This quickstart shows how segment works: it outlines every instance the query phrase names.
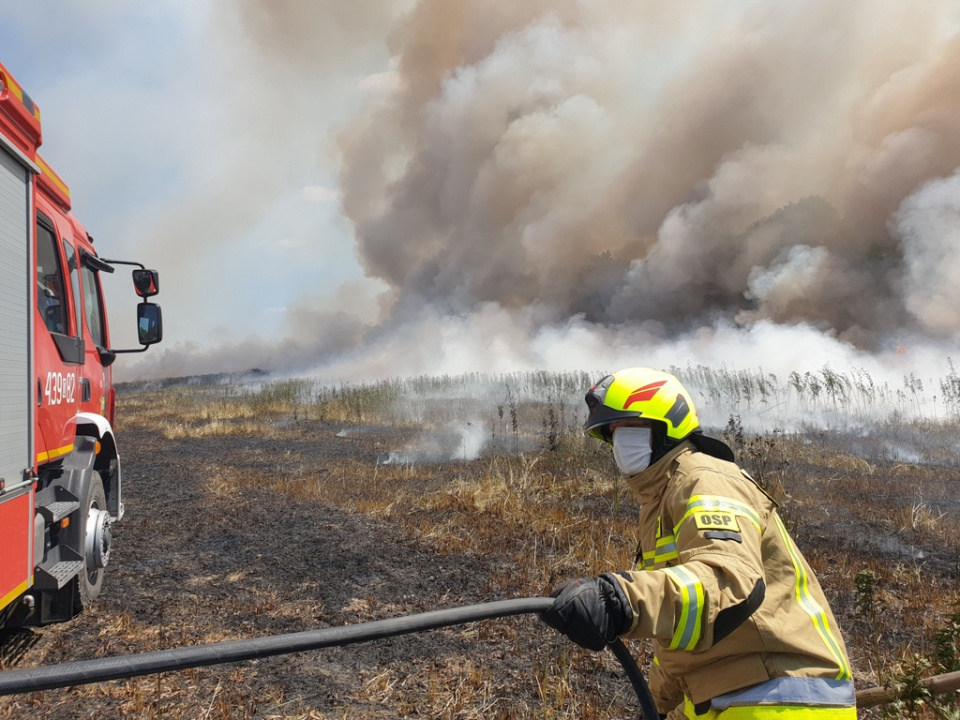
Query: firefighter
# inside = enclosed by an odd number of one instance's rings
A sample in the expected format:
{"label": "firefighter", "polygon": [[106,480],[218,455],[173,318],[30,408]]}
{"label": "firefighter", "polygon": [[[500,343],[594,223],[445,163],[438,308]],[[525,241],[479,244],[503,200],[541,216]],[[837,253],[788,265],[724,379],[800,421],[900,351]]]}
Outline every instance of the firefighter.
{"label": "firefighter", "polygon": [[612,445],[615,461],[641,504],[637,568],[564,583],[553,591],[554,603],[540,618],[584,648],[598,651],[617,638],[651,638],[655,649],[649,684],[662,717],[719,720],[762,719],[856,720],[855,697],[846,647],[819,583],[778,516],[776,502],[737,465],[729,446],[702,433],[691,396],[673,375],[646,368],[629,368],[604,377],[587,392],[587,434]]}

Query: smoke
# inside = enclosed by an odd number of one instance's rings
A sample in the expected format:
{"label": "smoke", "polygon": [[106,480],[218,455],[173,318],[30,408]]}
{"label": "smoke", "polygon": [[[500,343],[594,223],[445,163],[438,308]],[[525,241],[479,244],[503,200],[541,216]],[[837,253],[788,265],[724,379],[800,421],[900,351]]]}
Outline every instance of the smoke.
{"label": "smoke", "polygon": [[[431,67],[405,63],[437,21],[436,3],[423,2],[407,23],[396,91],[362,113],[359,129],[342,136],[344,206],[354,223],[365,269],[397,290],[399,311],[411,313],[434,303],[462,314],[490,301],[511,309],[540,304],[552,322],[580,313],[601,324],[648,320],[685,329],[721,318],[807,320],[869,345],[889,331],[889,310],[858,298],[891,296],[899,279],[898,238],[882,230],[891,212],[920,183],[960,163],[956,134],[945,90],[957,86],[953,42],[940,47],[921,29],[931,4],[901,16],[894,6],[817,4],[802,15],[762,8],[727,20],[712,37],[672,17],[650,19],[649,4],[581,3],[564,19],[550,10],[517,29],[512,12],[501,11],[502,33],[473,60],[467,47],[446,47]],[[664,67],[663,47],[642,42],[660,29],[680,33],[679,45],[689,53]],[[799,273],[787,258],[798,247],[818,247],[821,272]],[[891,46],[906,64],[882,78],[870,71]],[[887,213],[873,221],[882,231],[845,224],[867,205]],[[371,140],[385,127],[395,127],[396,138],[370,162]],[[772,296],[750,292],[750,279],[763,274],[780,289]],[[857,21],[869,13],[876,21],[864,32]],[[685,11],[694,17],[706,8],[696,3]],[[651,74],[644,87],[634,83],[643,71]],[[900,82],[897,72],[910,72],[914,82]],[[423,91],[428,78],[437,79],[430,94]],[[614,16],[593,10],[619,7]],[[918,31],[904,34],[902,22]]]}
{"label": "smoke", "polygon": [[904,268],[903,290],[906,308],[921,326],[929,332],[948,336],[955,333],[960,325],[960,260],[956,249],[960,246],[960,173],[956,173],[949,178],[931,182],[904,201],[892,221],[895,232],[901,239]]}
{"label": "smoke", "polygon": [[[960,46],[954,1],[817,0],[799,5],[628,2],[624,0],[419,0],[405,4],[370,0],[349,6],[337,3],[237,2],[239,21],[227,38],[257,63],[286,68],[285,95],[296,99],[329,75],[349,78],[385,48],[390,58],[357,85],[363,98],[332,130],[342,213],[352,227],[358,259],[380,296],[316,313],[316,295],[294,307],[281,361],[248,347],[192,356],[194,366],[235,362],[358,374],[616,366],[621,359],[628,364],[738,363],[756,366],[767,356],[775,368],[892,358],[896,345],[926,348],[916,355],[945,357],[960,326],[957,247],[960,205]],[[292,121],[291,138],[310,136],[316,148],[324,132]],[[225,190],[243,195],[244,175]]]}

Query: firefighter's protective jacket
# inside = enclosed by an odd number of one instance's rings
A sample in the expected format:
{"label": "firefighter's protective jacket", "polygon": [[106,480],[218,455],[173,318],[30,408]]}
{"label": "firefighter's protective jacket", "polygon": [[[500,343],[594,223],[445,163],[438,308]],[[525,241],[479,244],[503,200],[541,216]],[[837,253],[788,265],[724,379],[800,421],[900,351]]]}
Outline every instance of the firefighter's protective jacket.
{"label": "firefighter's protective jacket", "polygon": [[759,704],[853,706],[854,698],[848,656],[837,625],[815,576],[777,515],[775,502],[737,465],[701,452],[688,440],[642,472],[626,480],[642,504],[640,523],[642,557],[636,570],[616,574],[634,610],[634,623],[624,638],[653,638],[656,662],[649,681],[661,712],[684,717],[678,707],[699,708],[749,704],[760,694]]}

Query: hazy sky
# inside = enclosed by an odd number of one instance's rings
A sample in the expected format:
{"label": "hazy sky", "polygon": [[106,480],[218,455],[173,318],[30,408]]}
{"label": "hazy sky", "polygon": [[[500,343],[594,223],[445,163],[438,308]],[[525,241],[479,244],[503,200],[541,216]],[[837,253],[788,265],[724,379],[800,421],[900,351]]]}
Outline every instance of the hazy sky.
{"label": "hazy sky", "polygon": [[[295,74],[281,62],[258,56],[257,42],[244,31],[244,19],[233,3],[194,0],[142,3],[107,0],[67,0],[41,3],[2,3],[0,14],[2,61],[42,108],[44,136],[42,154],[71,186],[75,212],[93,235],[102,256],[135,259],[160,270],[166,337],[163,348],[172,350],[188,342],[206,348],[248,336],[276,340],[284,335],[286,309],[307,294],[326,293],[363,275],[354,255],[351,225],[339,216],[336,160],[330,148],[329,129],[349,116],[362,100],[362,74],[386,65],[388,58],[381,38],[368,58],[357,52],[339,76],[319,67],[316,75]],[[133,308],[125,286],[111,289],[114,335],[131,337]],[[336,33],[331,28],[316,38],[320,43]]]}
{"label": "hazy sky", "polygon": [[[142,357],[117,362],[118,377],[173,375],[263,368],[357,379],[402,374],[701,364],[788,370],[859,366],[875,372],[941,374],[960,348],[960,0],[816,0],[794,6],[757,2],[582,0],[160,0],[151,3],[99,0],[0,4],[0,58],[43,111],[44,156],[72,187],[75,210],[104,256],[139,260],[160,270],[166,341]],[[125,278],[109,285],[115,343],[131,342],[134,302]]]}

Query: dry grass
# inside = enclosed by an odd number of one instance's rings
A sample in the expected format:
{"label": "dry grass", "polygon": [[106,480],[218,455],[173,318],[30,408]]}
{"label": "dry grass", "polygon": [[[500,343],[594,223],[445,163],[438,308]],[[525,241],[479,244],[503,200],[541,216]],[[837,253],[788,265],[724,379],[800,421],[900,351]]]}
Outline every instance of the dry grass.
{"label": "dry grass", "polygon": [[[404,528],[409,536],[443,554],[501,555],[503,561],[487,581],[489,592],[536,596],[563,578],[631,567],[636,543],[635,512],[606,455],[563,426],[550,433],[541,412],[519,403],[511,415],[491,417],[487,426],[520,447],[535,435],[539,449],[524,453],[500,452],[455,465],[384,465],[346,459],[332,476],[305,471],[301,458],[277,458],[290,468],[265,481],[295,501],[315,501],[383,518]],[[859,687],[882,683],[892,677],[910,653],[930,650],[932,637],[958,597],[957,568],[927,568],[919,548],[940,549],[939,557],[960,556],[960,515],[942,504],[957,495],[960,479],[957,469],[869,459],[846,453],[816,434],[765,437],[730,437],[745,465],[778,497],[801,545],[827,591],[845,630]],[[267,402],[254,413],[248,399],[203,401],[185,394],[175,397],[176,411],[161,422],[165,433],[278,433],[278,417],[313,417],[349,423],[384,422],[410,427],[405,414],[381,404],[378,409],[342,394],[306,408]],[[430,670],[423,679],[399,678],[387,670],[367,678],[362,691],[401,707],[413,681],[428,685],[429,706],[420,710],[432,717],[497,717],[496,681],[479,666],[466,665]],[[605,717],[601,704],[578,701],[569,681],[577,652],[567,650],[547,659],[537,679],[538,708],[513,709],[508,717]],[[854,577],[865,568],[875,572],[877,613],[868,626],[855,609]],[[210,492],[242,493],[245,484],[265,482],[261,475],[244,471],[241,457],[227,479],[211,472]],[[137,396],[142,422],[156,423],[151,409],[159,397]],[[441,425],[424,416],[424,402],[417,411],[425,426]]]}
{"label": "dry grass", "polygon": [[[123,423],[159,430],[167,438],[260,436],[275,439],[278,446],[302,433],[304,422],[324,423],[329,432],[371,424],[397,429],[397,442],[412,430],[445,428],[458,418],[482,429],[489,449],[472,461],[382,464],[391,447],[379,436],[358,440],[366,455],[327,461],[285,449],[267,457],[243,449],[195,469],[204,476],[208,502],[243,512],[244,497],[251,488],[265,488],[294,502],[330,506],[384,520],[433,553],[497,558],[483,588],[490,597],[540,596],[563,579],[631,567],[637,542],[636,507],[618,478],[608,451],[581,438],[575,406],[562,401],[535,404],[509,389],[477,413],[477,403],[439,400],[426,386],[405,399],[403,384],[387,383],[370,388],[325,390],[299,380],[253,389],[205,386],[123,394]],[[891,679],[911,652],[931,653],[933,638],[960,595],[956,557],[960,556],[960,517],[956,504],[960,479],[958,468],[886,461],[881,451],[868,456],[844,451],[842,438],[813,433],[751,437],[741,432],[730,437],[745,465],[779,500],[799,544],[821,580],[844,630],[859,689]],[[556,637],[544,644],[527,696],[503,699],[501,681],[479,655],[409,668],[390,666],[364,670],[354,700],[383,705],[385,717],[414,715],[441,718],[613,718],[630,699],[608,697],[597,677],[617,671],[613,658],[584,652]],[[177,698],[191,678],[189,671],[181,678],[148,678],[84,692],[121,694],[131,717],[182,717]],[[136,643],[142,650],[195,642],[199,628],[167,629],[165,637],[120,615],[103,638],[103,655]],[[254,718],[240,681],[209,686],[202,718]],[[240,572],[225,581],[238,589],[226,612],[283,614],[290,611],[270,590],[250,585]],[[285,710],[287,698],[272,699],[276,718],[364,717],[349,706],[336,716]],[[875,573],[871,615],[866,614],[854,580],[865,569]],[[385,610],[358,598],[347,608],[359,621],[375,619]],[[493,632],[508,640],[516,625],[506,621],[494,630],[467,628],[462,633]],[[417,611],[399,598],[392,615]],[[189,581],[180,602],[192,602]],[[228,638],[201,634],[205,643]]]}
{"label": "dry grass", "polygon": [[[635,511],[603,451],[569,431],[574,424],[548,432],[542,410],[520,405],[489,419],[488,427],[519,446],[529,447],[529,436],[537,436],[539,449],[517,454],[507,451],[456,464],[385,465],[346,459],[332,473],[313,471],[297,456],[275,458],[280,471],[270,477],[244,469],[243,457],[233,458],[229,468],[210,468],[209,492],[242,494],[246,485],[263,483],[298,502],[313,501],[383,518],[404,528],[408,536],[442,554],[497,555],[504,560],[486,581],[490,594],[539,595],[563,578],[631,567],[636,543]],[[865,459],[824,443],[823,438],[781,435],[740,441],[740,457],[781,501],[800,544],[828,592],[845,631],[860,687],[885,682],[911,653],[930,650],[931,639],[958,596],[956,568],[927,568],[918,548],[940,548],[940,558],[960,555],[960,517],[942,504],[955,496],[960,477],[956,469]],[[570,681],[592,658],[562,645],[563,650],[545,660],[537,679],[537,707],[514,707],[506,715],[495,694],[496,682],[478,662],[459,662],[443,668],[431,668],[418,679],[386,669],[364,680],[361,693],[394,705],[401,715],[417,711],[403,699],[414,696],[421,712],[431,717],[605,717],[602,702],[579,698]],[[278,402],[250,402],[250,397],[206,400],[184,393],[173,397],[135,396],[141,422],[158,424],[152,408],[173,406],[158,422],[169,438],[194,435],[297,432],[295,427],[278,427],[278,418],[310,417],[353,424],[385,422],[409,428],[405,413],[342,394],[306,407]],[[855,612],[854,577],[865,568],[875,572],[877,613],[867,622]],[[441,425],[424,416],[425,402],[417,411],[425,427]]]}

